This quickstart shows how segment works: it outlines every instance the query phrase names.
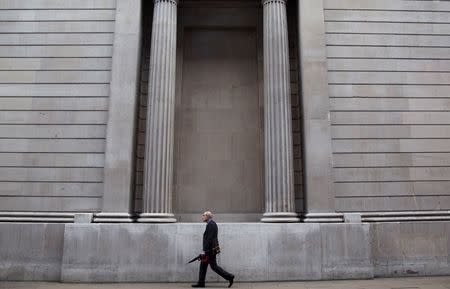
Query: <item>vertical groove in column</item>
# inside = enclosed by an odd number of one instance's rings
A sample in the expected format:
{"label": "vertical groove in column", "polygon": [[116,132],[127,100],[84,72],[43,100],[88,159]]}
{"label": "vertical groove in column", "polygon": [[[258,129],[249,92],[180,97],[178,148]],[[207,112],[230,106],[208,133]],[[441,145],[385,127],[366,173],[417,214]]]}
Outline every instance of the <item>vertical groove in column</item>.
{"label": "vertical groove in column", "polygon": [[176,35],[177,0],[154,0],[154,14],[152,30],[151,53],[149,71],[148,106],[146,140],[145,155],[144,178],[143,211],[138,222],[175,222],[171,203],[173,168],[173,147],[175,91]]}
{"label": "vertical groove in column", "polygon": [[[264,183],[266,187],[269,186],[270,188],[270,181],[267,177],[267,174],[265,170],[264,175]],[[266,52],[265,43],[263,43],[263,58],[266,59],[267,57]],[[264,120],[264,135],[268,128],[268,124],[265,118]],[[266,22],[263,22],[263,34],[266,33],[267,27]],[[265,67],[263,67],[263,78],[265,79],[267,76]],[[266,161],[263,162],[266,163],[268,158],[268,156],[266,151],[264,151],[264,157]],[[265,204],[264,208],[267,208],[268,204],[268,199],[269,198],[265,197]],[[267,138],[264,137],[264,147],[268,146],[267,145]],[[263,17],[265,17],[265,12],[263,9]],[[265,86],[264,88],[264,95],[265,93]]]}
{"label": "vertical groove in column", "polygon": [[[151,49],[150,59],[149,70],[149,83],[156,83],[156,75],[155,70],[157,65],[155,57],[157,53],[154,52],[157,48],[156,44],[158,41],[157,37],[158,33],[159,26],[154,24],[159,22],[159,14],[160,14],[158,9],[154,9],[154,12],[152,28]],[[148,110],[147,117],[147,127],[146,131],[154,130],[153,125],[154,121],[150,122],[149,119],[149,115],[155,116],[154,106],[148,99],[147,104]],[[146,195],[147,200],[143,201],[143,212],[149,212],[150,208],[148,207],[148,203],[155,203],[155,195],[149,195],[143,192],[143,199]],[[144,188],[145,186],[149,187],[149,183],[154,185],[156,182],[155,175],[148,176],[148,174],[144,173]],[[148,157],[145,157],[145,161],[144,172],[148,172],[150,168],[155,166],[156,159],[154,158],[150,160]],[[148,95],[155,95],[155,89],[156,89],[154,85],[148,85]],[[143,155],[148,155],[148,145],[149,141],[147,138],[145,148],[145,154]],[[147,132],[146,138],[148,134]]]}
{"label": "vertical groove in column", "polygon": [[283,113],[284,109],[284,88],[283,69],[284,69],[282,61],[283,57],[282,36],[283,33],[282,28],[282,24],[280,10],[280,3],[277,2],[275,5],[276,14],[276,18],[279,23],[277,23],[277,34],[279,37],[278,41],[276,42],[277,46],[276,51],[278,51],[277,56],[277,61],[280,65],[277,65],[277,82],[279,85],[277,99],[278,97],[278,106],[277,111],[279,114],[278,118],[279,120],[278,124],[279,126],[277,130],[279,134],[277,137],[279,140],[278,150],[280,155],[279,160],[279,170],[280,174],[283,178],[278,184],[278,191],[281,192],[278,202],[277,211],[284,211],[284,204],[285,184],[287,184],[285,167],[284,148],[284,141],[285,135],[284,135],[282,126],[284,125],[284,117]]}
{"label": "vertical groove in column", "polygon": [[[268,166],[267,164],[273,162],[273,157],[270,150],[265,150],[267,157],[266,158],[266,179],[269,184],[270,182],[268,193],[266,196],[267,200],[267,204],[266,208],[270,208],[272,204],[272,198],[273,200],[272,192],[275,191],[273,187],[274,185],[272,178],[272,166]],[[266,112],[265,122],[268,123],[268,127],[265,132],[265,135],[269,133],[273,129],[272,118],[273,120],[271,107],[268,103],[266,99],[265,102],[264,109]],[[270,54],[268,53],[269,49],[268,45],[268,41],[264,41],[265,58],[265,62],[267,59],[268,66],[265,66],[265,73],[266,71],[265,79],[270,79],[269,68],[272,64],[272,59]],[[271,35],[271,31],[272,23],[270,15],[270,11],[264,8],[264,17],[268,21],[264,21],[266,28],[263,35]],[[272,81],[268,81],[267,86],[265,84],[264,94],[272,93]],[[273,139],[269,137],[265,136],[266,140],[266,147],[271,147]]]}
{"label": "vertical groove in column", "polygon": [[292,138],[290,87],[290,76],[286,5],[285,0],[263,0],[264,42],[264,81],[265,141],[265,181],[266,211],[261,221],[266,222],[296,222],[300,219],[294,211],[294,196]]}
{"label": "vertical groove in column", "polygon": [[[168,186],[168,190],[170,193],[165,196],[164,210],[171,211],[171,202],[173,169],[172,168],[173,160],[172,153],[174,148],[173,139],[174,130],[173,123],[173,117],[174,119],[173,111],[175,104],[175,60],[176,54],[174,53],[176,48],[176,27],[176,23],[174,23],[175,29],[171,29],[168,34],[167,61],[171,63],[168,68],[168,74],[173,76],[173,83],[168,83],[167,90],[168,94],[172,96],[171,102],[168,106],[168,117],[169,121],[168,125],[172,133],[166,135],[166,139],[168,144],[169,149],[166,150],[165,154],[168,161],[167,166],[167,172],[171,172],[166,175],[165,180]],[[169,19],[176,19],[175,6],[171,4],[168,8]]]}
{"label": "vertical groove in column", "polygon": [[274,21],[272,26],[273,30],[271,37],[272,39],[269,43],[269,54],[271,54],[273,59],[272,65],[269,69],[269,72],[273,77],[272,83],[274,86],[273,94],[268,96],[270,104],[273,110],[273,116],[274,126],[273,130],[270,134],[271,138],[275,140],[273,147],[269,148],[270,150],[274,151],[274,168],[273,173],[275,177],[275,187],[272,193],[273,195],[271,212],[276,212],[280,211],[280,204],[279,195],[283,193],[280,188],[280,183],[282,175],[280,163],[280,150],[281,148],[280,143],[281,139],[279,135],[280,132],[279,127],[279,121],[280,115],[278,107],[280,94],[279,63],[280,50],[279,47],[279,21],[277,13],[277,2],[275,1],[267,6],[271,13],[271,17]]}
{"label": "vertical groove in column", "polygon": [[[176,29],[171,31],[172,34],[170,39],[172,44],[170,45],[172,58],[171,58],[173,62],[171,66],[171,75],[176,75],[176,49],[177,45],[176,41],[177,37]],[[173,132],[175,130],[175,97],[174,97],[172,106],[170,108],[170,126]],[[173,173],[173,161],[174,149],[169,150],[169,159],[172,160],[169,164],[169,171]],[[177,11],[176,6],[172,6],[171,13],[171,18],[176,20],[177,16]],[[171,210],[172,198],[172,194],[169,194],[168,199],[167,208]],[[171,88],[171,95],[175,96],[176,92],[175,85],[175,80]],[[169,136],[170,138],[170,142],[172,149],[174,146],[174,135],[173,133]],[[170,191],[173,192],[173,182],[171,178],[169,180],[170,187]],[[177,25],[175,20],[174,26]]]}
{"label": "vertical groove in column", "polygon": [[[284,142],[285,140],[284,147],[288,148],[285,151],[286,156],[284,159],[286,163],[285,168],[288,180],[289,181],[285,184],[284,197],[285,210],[294,212],[294,187],[293,170],[294,172],[293,163],[293,155],[292,151],[293,147],[292,136],[292,128],[291,105],[290,76],[289,56],[288,33],[287,16],[286,9],[280,9],[281,19],[283,29],[282,38],[282,42],[283,51],[287,51],[283,55],[283,60],[282,58],[283,65],[286,69],[283,70],[284,76],[284,93],[287,97],[284,98],[285,103],[284,108],[284,122],[287,129],[284,131],[285,135]],[[283,8],[280,4],[280,8]]]}
{"label": "vertical groove in column", "polygon": [[[166,154],[167,148],[170,144],[167,141],[168,130],[170,129],[170,121],[168,117],[168,108],[170,104],[170,101],[164,101],[162,110],[163,114],[163,119],[167,121],[166,128],[162,130],[160,153],[161,157],[161,174],[160,176],[161,190],[167,190],[168,193],[161,194],[161,200],[156,204],[159,205],[158,212],[163,212],[165,207],[166,196],[172,192],[169,191],[170,187],[166,179],[167,174],[168,176],[168,169],[167,164],[168,158]],[[162,62],[166,64],[161,66],[162,70],[162,75],[167,76],[168,69],[170,65],[168,58],[169,54],[167,50],[170,31],[170,28],[166,33],[161,35],[162,39],[162,43],[161,48],[163,52]],[[166,78],[161,88],[161,93],[164,99],[170,99],[169,91],[168,90],[169,82]],[[162,8],[163,14],[165,18],[170,19],[170,15],[168,15],[168,9],[167,5],[163,5]],[[165,185],[168,188],[164,188]]]}
{"label": "vertical groove in column", "polygon": [[161,54],[161,43],[162,27],[161,22],[163,21],[162,12],[162,6],[155,4],[155,9],[158,13],[156,25],[155,42],[153,58],[154,64],[151,72],[154,74],[155,82],[147,84],[153,87],[154,94],[152,95],[148,94],[149,102],[152,106],[153,114],[148,117],[152,125],[150,126],[152,131],[148,131],[145,137],[150,138],[149,147],[147,147],[146,154],[147,158],[152,160],[152,165],[147,173],[144,172],[144,178],[150,174],[154,180],[153,184],[146,182],[148,189],[143,192],[148,191],[151,195],[153,202],[143,202],[147,207],[147,211],[144,210],[143,212],[153,213],[158,210],[154,207],[159,203],[159,171],[155,171],[155,168],[158,167],[160,154],[159,153],[160,146],[158,142],[160,139],[160,129],[161,111],[160,107],[161,97],[159,88],[160,88],[161,67],[162,63],[160,62]]}
{"label": "vertical groove in column", "polygon": [[[269,138],[265,137],[270,128],[270,123],[266,116],[271,113],[264,98],[264,147],[269,147]],[[271,187],[271,179],[269,178],[268,169],[265,169],[264,174],[264,179],[265,187]],[[265,166],[266,168],[269,161],[271,157],[269,150],[264,150]],[[263,45],[263,56],[264,60],[268,59],[267,48],[267,44],[264,40]],[[268,21],[263,21],[263,35],[268,34]],[[267,66],[263,66],[263,78],[268,79]],[[265,208],[268,208],[270,195],[266,194],[265,199]],[[265,91],[271,88],[265,85],[263,86],[264,96],[267,92]],[[263,18],[267,18],[267,10],[263,8]]]}
{"label": "vertical groove in column", "polygon": [[[166,127],[162,132],[161,141],[162,145],[160,149],[161,161],[162,165],[161,166],[162,170],[161,171],[160,181],[162,186],[161,190],[167,190],[167,193],[161,195],[161,201],[157,204],[161,207],[158,208],[160,212],[164,212],[166,205],[166,196],[171,193],[169,184],[166,177],[169,177],[168,170],[168,158],[166,153],[170,144],[167,140],[170,128],[170,122],[168,108],[170,105],[170,101],[164,101],[162,110],[164,113],[163,119],[167,120]],[[168,58],[170,54],[168,50],[169,43],[170,39],[170,29],[165,33],[167,34],[162,34],[162,49],[163,53],[162,62],[166,64],[162,66],[162,75],[168,75],[168,69],[171,65]],[[169,81],[165,80],[161,89],[164,99],[170,99],[170,93],[168,88],[170,84]],[[166,19],[170,19],[169,11],[167,5],[163,5],[163,14]],[[168,188],[164,188],[165,185]]]}

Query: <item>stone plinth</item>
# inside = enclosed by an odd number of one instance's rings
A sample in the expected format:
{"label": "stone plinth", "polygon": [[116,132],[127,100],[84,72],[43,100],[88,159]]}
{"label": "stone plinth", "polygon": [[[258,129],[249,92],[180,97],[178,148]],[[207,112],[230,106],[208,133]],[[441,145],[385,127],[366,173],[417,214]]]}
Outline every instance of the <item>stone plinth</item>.
{"label": "stone plinth", "polygon": [[[219,264],[237,276],[238,281],[312,280],[344,278],[373,278],[373,270],[370,246],[370,224],[276,224],[254,223],[219,223],[219,241],[223,250],[218,259]],[[70,224],[66,226],[62,279],[66,282],[194,282],[198,276],[198,263],[186,265],[189,260],[201,251],[202,235],[206,224],[194,223],[178,223],[176,224],[99,224]],[[219,277],[210,272],[206,278],[210,281],[220,281]]]}

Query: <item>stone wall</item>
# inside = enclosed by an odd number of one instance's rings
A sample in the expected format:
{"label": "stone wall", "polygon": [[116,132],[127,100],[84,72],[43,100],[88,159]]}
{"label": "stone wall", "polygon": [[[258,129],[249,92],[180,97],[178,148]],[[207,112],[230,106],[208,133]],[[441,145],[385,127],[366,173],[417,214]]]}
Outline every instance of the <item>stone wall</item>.
{"label": "stone wall", "polygon": [[[236,281],[312,280],[350,278],[373,278],[373,270],[370,246],[370,224],[297,224],[225,223],[220,225],[219,240],[223,250],[218,259],[219,264],[236,275]],[[192,282],[198,278],[198,262],[187,264],[201,249],[201,239],[205,224],[180,223],[167,225],[92,225],[70,224],[66,226],[66,237],[61,278],[65,282]],[[207,276],[207,281],[222,281],[220,277],[210,271]]]}
{"label": "stone wall", "polygon": [[40,281],[59,281],[61,277],[61,271],[63,252],[65,224],[44,223],[40,224],[32,223],[0,223],[0,280],[16,280],[25,281],[29,280]]}
{"label": "stone wall", "polygon": [[33,1],[2,1],[0,5],[0,180],[0,211],[51,211],[55,212],[96,211],[100,209],[103,190],[103,172],[110,75],[116,0],[83,0],[51,1],[37,0]]}
{"label": "stone wall", "polygon": [[391,223],[376,223],[371,225],[372,243],[372,250],[374,269],[374,276],[379,277],[412,276],[437,275],[450,275],[450,222],[413,222],[397,223],[393,222]]}
{"label": "stone wall", "polygon": [[[315,280],[406,276],[450,275],[450,222],[442,222],[418,222],[358,224],[275,224],[253,223],[219,223],[219,239],[222,249],[218,259],[219,264],[236,275],[236,281]],[[194,282],[198,275],[198,263],[185,264],[201,250],[201,238],[205,224],[183,223],[159,225],[155,224],[50,224],[0,223],[0,280],[25,280],[82,282]],[[207,281],[221,281],[210,269],[207,277]]]}
{"label": "stone wall", "polygon": [[357,0],[324,0],[324,8],[328,57],[328,70],[335,192],[337,211],[358,211],[362,212],[381,211],[450,210],[450,94],[450,59],[450,21],[448,15],[450,5],[449,1]]}

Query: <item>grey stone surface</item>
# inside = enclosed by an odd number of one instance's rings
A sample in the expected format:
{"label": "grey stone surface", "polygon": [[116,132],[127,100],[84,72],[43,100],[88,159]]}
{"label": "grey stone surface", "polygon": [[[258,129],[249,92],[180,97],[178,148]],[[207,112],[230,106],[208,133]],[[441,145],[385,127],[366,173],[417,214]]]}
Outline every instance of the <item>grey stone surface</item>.
{"label": "grey stone surface", "polygon": [[[100,210],[102,205],[103,173],[106,128],[113,37],[116,0],[82,1],[38,1],[32,3],[5,1],[1,2],[0,17],[4,23],[0,29],[3,34],[0,51],[0,94],[8,97],[0,97],[0,181],[0,211],[13,212],[80,212]],[[37,216],[27,220],[43,221],[46,217]],[[25,220],[24,216],[17,218],[12,213],[10,219]],[[55,221],[67,221],[56,216]]]}
{"label": "grey stone surface", "polygon": [[[262,59],[257,57],[262,51],[262,32],[256,15],[263,11],[256,1],[253,5],[230,7],[227,3],[219,2],[206,5],[199,2],[193,2],[186,7],[184,2],[179,11],[177,49],[177,87],[175,121],[174,188],[174,209],[177,219],[183,222],[198,221],[198,212],[212,207],[215,215],[221,214],[220,222],[257,221],[264,210],[263,173],[264,154],[263,149],[263,94],[259,87],[262,83]],[[244,26],[241,22],[242,18],[248,23]],[[215,17],[204,17],[208,14]]]}
{"label": "grey stone surface", "polygon": [[299,46],[302,94],[303,122],[304,179],[305,209],[306,213],[331,213],[335,212],[332,167],[331,129],[330,125],[328,80],[327,75],[327,54],[326,50],[323,1],[309,0],[299,0],[298,4]]}
{"label": "grey stone surface", "polygon": [[361,214],[359,213],[345,213],[343,214],[344,222],[347,223],[361,223],[362,219]]}
{"label": "grey stone surface", "polygon": [[[180,81],[181,91],[177,96],[176,109],[174,176],[174,205],[178,219],[180,214],[195,213],[195,220],[198,220],[198,212],[209,207],[214,209],[214,213],[225,213],[242,214],[261,213],[263,205],[262,164],[262,140],[261,106],[258,91],[258,65],[256,57],[257,41],[256,28],[238,28],[222,27],[200,28],[184,27],[181,37],[183,41],[182,77]],[[188,17],[190,10],[182,10],[183,17]],[[204,48],[207,41],[208,49]]]}
{"label": "grey stone surface", "polygon": [[56,281],[60,280],[62,256],[63,256],[64,230],[65,224],[53,224],[45,223],[41,224],[35,223],[0,223],[0,280],[8,280],[25,281],[29,280],[38,281]]}
{"label": "grey stone surface", "polygon": [[[408,276],[450,275],[450,221],[437,222],[424,222],[337,224],[277,224],[255,223],[219,223],[219,239],[222,249],[218,263],[236,275],[240,281],[314,280]],[[29,280],[79,282],[188,282],[195,281],[198,271],[198,263],[186,265],[187,261],[201,251],[201,239],[205,224],[196,223],[160,224],[96,224],[0,223],[0,280]],[[208,273],[208,281],[221,281],[217,275]]]}
{"label": "grey stone surface", "polygon": [[97,217],[105,222],[130,221],[129,215],[132,210],[132,200],[134,176],[135,140],[136,135],[137,99],[138,88],[141,39],[141,0],[136,0],[117,0],[113,53],[111,86],[106,141],[104,177],[104,187],[102,209],[102,213]]}
{"label": "grey stone surface", "polygon": [[372,225],[372,249],[374,265],[374,273],[376,277],[407,276],[444,275],[450,275],[450,221],[441,222],[408,222],[376,223]]}
{"label": "grey stone surface", "polygon": [[[224,223],[219,225],[219,241],[222,247],[222,252],[219,256],[219,263],[243,281],[296,280],[310,280],[340,278],[369,278],[373,276],[372,258],[370,248],[369,224],[304,224]],[[196,281],[198,272],[198,263],[186,265],[187,261],[201,251],[201,239],[205,224],[180,223],[163,225],[151,224],[68,224],[66,228],[62,274],[62,280],[66,282],[135,282],[139,281],[166,282]],[[208,274],[208,281],[219,281],[216,275]]]}
{"label": "grey stone surface", "polygon": [[[100,9],[98,8],[115,9],[116,0],[97,0],[93,1],[89,0],[67,1],[49,0],[50,1],[43,0],[36,0],[31,7],[37,9],[48,9],[50,6],[54,9]],[[30,9],[30,4],[25,2],[11,0],[7,0],[2,3],[2,9]]]}
{"label": "grey stone surface", "polygon": [[92,213],[75,213],[73,222],[76,223],[91,223],[93,220],[94,214]]}
{"label": "grey stone surface", "polygon": [[321,272],[322,272],[321,279],[336,279],[359,278],[364,278],[373,277],[373,256],[370,249],[371,239],[370,230],[371,228],[369,224],[320,224],[322,265]]}
{"label": "grey stone surface", "polygon": [[450,133],[448,129],[449,117],[447,112],[450,78],[443,72],[448,70],[449,49],[443,48],[449,45],[449,38],[441,35],[449,29],[448,20],[442,25],[435,25],[448,9],[448,1],[384,1],[324,0],[324,11],[327,51],[328,77],[330,97],[330,117],[332,125],[333,171],[336,193],[335,209],[340,212],[413,211],[441,211],[450,209],[450,198],[448,194],[450,171],[447,164],[450,157],[448,150]]}

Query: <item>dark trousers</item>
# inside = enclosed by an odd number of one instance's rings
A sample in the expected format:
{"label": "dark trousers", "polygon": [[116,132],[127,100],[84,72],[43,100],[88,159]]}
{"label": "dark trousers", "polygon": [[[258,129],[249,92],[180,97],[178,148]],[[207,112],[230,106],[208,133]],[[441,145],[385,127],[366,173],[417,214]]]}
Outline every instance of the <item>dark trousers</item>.
{"label": "dark trousers", "polygon": [[211,269],[223,278],[227,280],[230,280],[233,276],[233,275],[226,271],[224,269],[217,265],[216,256],[217,255],[212,255],[214,256],[209,256],[207,264],[202,262],[200,264],[199,279],[199,284],[203,284],[205,283],[205,279],[208,266],[208,263],[211,267]]}

